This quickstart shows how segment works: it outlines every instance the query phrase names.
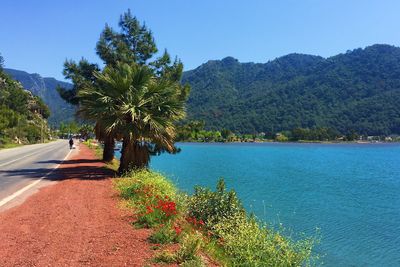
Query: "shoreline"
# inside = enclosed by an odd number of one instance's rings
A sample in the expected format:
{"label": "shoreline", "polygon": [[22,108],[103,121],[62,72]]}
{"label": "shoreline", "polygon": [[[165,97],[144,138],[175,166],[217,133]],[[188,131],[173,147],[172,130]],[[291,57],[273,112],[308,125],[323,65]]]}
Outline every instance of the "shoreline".
{"label": "shoreline", "polygon": [[210,142],[190,141],[178,141],[175,143],[190,144],[352,144],[369,145],[374,144],[372,145],[389,144],[400,144],[400,141],[388,142],[378,141],[380,142],[358,141],[288,141],[284,142],[272,141],[253,141],[249,142],[243,141],[244,142],[239,141],[229,142]]}

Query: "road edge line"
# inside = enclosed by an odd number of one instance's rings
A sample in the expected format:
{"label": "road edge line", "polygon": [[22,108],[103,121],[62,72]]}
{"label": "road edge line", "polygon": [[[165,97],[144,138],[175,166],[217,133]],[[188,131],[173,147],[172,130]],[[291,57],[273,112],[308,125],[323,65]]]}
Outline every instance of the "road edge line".
{"label": "road edge line", "polygon": [[72,151],[73,150],[70,150],[63,160],[54,168],[51,171],[40,178],[38,180],[34,181],[21,189],[15,192],[9,196],[5,198],[0,201],[0,207],[1,207],[22,194],[26,191],[31,188],[37,184],[45,178],[52,173],[57,169],[58,169],[61,164],[68,158]]}

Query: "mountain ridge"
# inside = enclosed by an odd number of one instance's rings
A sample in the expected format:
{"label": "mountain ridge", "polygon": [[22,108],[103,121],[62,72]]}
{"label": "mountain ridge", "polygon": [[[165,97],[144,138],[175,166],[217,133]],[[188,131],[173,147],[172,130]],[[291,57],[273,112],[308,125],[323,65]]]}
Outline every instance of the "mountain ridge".
{"label": "mountain ridge", "polygon": [[363,49],[359,48],[327,58],[302,54],[291,54],[263,63],[240,63],[233,58],[207,62],[195,69],[184,73],[183,82],[191,84],[192,88],[188,103],[188,118],[204,120],[208,129],[225,128],[244,133],[261,132],[275,132],[289,130],[298,127],[310,128],[317,127],[330,127],[342,133],[356,132],[361,134],[384,135],[400,132],[400,108],[395,102],[400,99],[400,48],[389,45],[376,44]]}
{"label": "mountain ridge", "polygon": [[14,79],[20,82],[26,90],[29,90],[33,94],[40,97],[48,106],[50,110],[51,114],[49,118],[49,124],[53,126],[58,126],[60,122],[65,122],[72,121],[74,118],[75,108],[71,105],[65,102],[59,95],[56,89],[58,85],[68,88],[72,88],[72,85],[70,83],[59,81],[54,78],[50,77],[43,77],[37,73],[30,73],[20,70],[13,69],[9,68],[4,68],[4,72],[11,76]]}
{"label": "mountain ridge", "polygon": [[[376,135],[400,134],[400,107],[397,103],[400,99],[400,48],[392,45],[377,44],[355,49],[326,58],[309,54],[293,53],[270,60],[265,63],[241,62],[236,58],[229,56],[219,60],[210,60],[191,70],[184,72],[182,82],[190,84],[192,88],[187,105],[188,120],[205,120],[207,129],[219,130],[225,128],[241,133],[269,132],[274,133],[300,127],[305,128],[326,127],[334,129],[343,134],[354,132],[361,134]],[[62,100],[55,88],[58,84],[71,89],[71,84],[54,79],[11,69],[4,70],[22,83],[26,89],[39,96],[48,104],[55,118],[50,118],[50,123],[55,124],[65,118],[73,119],[74,107]]]}

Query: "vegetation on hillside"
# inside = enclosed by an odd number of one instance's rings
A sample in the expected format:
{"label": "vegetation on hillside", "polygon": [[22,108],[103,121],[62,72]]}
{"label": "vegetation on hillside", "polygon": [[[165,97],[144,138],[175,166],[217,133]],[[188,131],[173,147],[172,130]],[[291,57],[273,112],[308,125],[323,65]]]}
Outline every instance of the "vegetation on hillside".
{"label": "vegetation on hillside", "polygon": [[32,95],[32,93],[24,89],[21,84],[4,73],[2,66],[3,59],[0,55],[0,139],[0,147],[4,147],[13,144],[24,144],[35,143],[49,139],[50,133],[47,123],[47,119],[50,115],[50,112],[48,108],[40,98]]}
{"label": "vegetation on hillside", "polygon": [[[386,136],[399,133],[399,109],[396,103],[399,98],[399,76],[400,48],[387,45],[375,45],[362,49],[358,49],[325,59],[321,57],[297,54],[292,54],[278,58],[265,64],[241,63],[230,57],[217,61],[210,61],[194,70],[183,73],[183,82],[190,84],[193,88],[188,104],[188,120],[205,120],[207,130],[216,130],[229,129],[237,134],[252,134],[264,132],[269,135],[284,131],[291,131],[297,128],[328,128],[344,136],[354,133],[361,135]],[[71,121],[73,109],[56,96],[54,89],[58,83],[64,88],[62,95],[72,103],[77,104],[76,91],[84,81],[93,81],[93,71],[99,71],[100,67],[84,59],[78,62],[66,61],[64,71],[65,77],[73,82],[73,86],[48,78],[42,78],[37,75],[9,69],[4,70],[49,105],[52,115],[49,119],[51,125],[57,125],[63,121]],[[149,45],[149,51],[135,52],[125,57],[117,54],[127,53],[129,45],[117,45],[116,39],[120,38],[124,30],[119,33],[109,27],[105,28],[97,47],[98,53],[106,64],[120,60],[136,60],[141,63],[155,47],[142,25],[136,21],[136,32],[145,39],[140,42],[142,46]],[[155,66],[161,62],[149,64]],[[123,27],[129,24],[126,20]],[[140,52],[146,55],[139,56]]]}
{"label": "vegetation on hillside", "polygon": [[218,61],[210,61],[193,70],[184,73],[183,82],[190,84],[192,88],[188,103],[188,119],[205,120],[207,130],[229,129],[236,133],[264,133],[268,134],[292,130],[296,128],[328,128],[342,135],[348,135],[354,132],[360,135],[381,135],[400,134],[400,106],[397,102],[400,98],[400,48],[387,45],[374,45],[363,49],[356,49],[327,59],[316,56],[293,54],[278,58],[265,64],[241,63],[231,57]]}
{"label": "vegetation on hillside", "polygon": [[5,67],[4,72],[11,76],[15,80],[19,81],[25,89],[30,91],[34,96],[40,97],[43,101],[49,108],[51,114],[48,119],[48,123],[53,127],[59,127],[60,123],[66,123],[74,121],[75,108],[71,105],[67,103],[61,98],[56,90],[57,86],[62,86],[70,88],[71,84],[60,81],[53,78],[49,78],[41,77],[38,73],[30,74],[23,71],[6,68]]}

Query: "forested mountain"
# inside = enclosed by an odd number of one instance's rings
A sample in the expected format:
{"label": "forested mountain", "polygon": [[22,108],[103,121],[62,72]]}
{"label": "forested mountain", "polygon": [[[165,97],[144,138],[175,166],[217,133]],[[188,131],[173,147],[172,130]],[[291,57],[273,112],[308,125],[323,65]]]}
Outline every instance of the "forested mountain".
{"label": "forested mountain", "polygon": [[0,148],[10,143],[35,143],[48,138],[49,134],[46,120],[50,114],[48,107],[44,103],[38,96],[34,96],[31,92],[24,90],[20,83],[14,80],[3,71],[0,63]]}
{"label": "forested mountain", "polygon": [[18,70],[10,69],[5,68],[4,71],[8,74],[14,79],[18,81],[22,84],[24,88],[32,92],[33,95],[38,96],[49,106],[51,112],[51,116],[49,118],[49,123],[54,126],[58,126],[62,121],[67,122],[73,120],[74,116],[75,110],[73,106],[65,102],[60,96],[56,89],[58,85],[66,88],[70,88],[73,86],[68,83],[59,81],[53,78],[44,78],[37,74],[30,74],[26,72]]}
{"label": "forested mountain", "polygon": [[[211,60],[195,69],[184,73],[182,82],[190,84],[192,88],[188,103],[188,120],[204,120],[208,129],[220,130],[224,128],[240,133],[249,133],[262,132],[271,133],[298,128],[328,127],[343,134],[355,133],[367,135],[379,135],[400,134],[400,48],[388,45],[374,45],[361,49],[357,49],[328,58],[301,54],[290,54],[265,63],[241,63],[230,56],[221,60]],[[39,75],[11,69],[4,70],[35,95],[40,96],[50,108],[52,114],[49,119],[50,124],[56,125],[61,121],[68,121],[73,118],[74,108],[61,98],[56,89],[57,85],[71,89],[71,84],[58,81],[53,78],[43,78]]]}
{"label": "forested mountain", "polygon": [[188,104],[188,119],[204,120],[208,129],[220,129],[225,128],[242,133],[265,132],[275,132],[297,128],[329,127],[343,134],[354,132],[361,134],[377,135],[400,134],[400,48],[387,45],[374,45],[363,49],[357,49],[328,58],[299,54],[290,54],[263,64],[247,63],[240,63],[232,57],[210,61],[193,70],[184,73],[183,82],[190,84],[192,88]]}

